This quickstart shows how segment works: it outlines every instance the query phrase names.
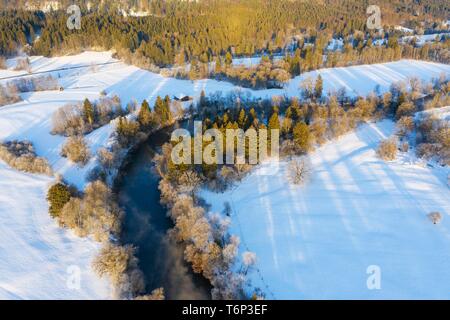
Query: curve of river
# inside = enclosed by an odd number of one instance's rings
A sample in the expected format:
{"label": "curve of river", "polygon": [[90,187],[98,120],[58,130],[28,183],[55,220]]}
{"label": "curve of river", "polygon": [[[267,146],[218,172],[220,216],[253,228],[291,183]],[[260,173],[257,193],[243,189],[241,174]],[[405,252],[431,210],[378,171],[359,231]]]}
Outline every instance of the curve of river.
{"label": "curve of river", "polygon": [[164,287],[166,299],[182,300],[189,299],[210,299],[211,286],[207,280],[198,274],[194,274],[191,268],[184,260],[183,253],[184,249],[182,245],[171,240],[167,236],[167,231],[173,227],[173,223],[166,215],[166,210],[160,203],[160,193],[158,189],[159,177],[154,171],[154,166],[152,162],[152,158],[162,145],[169,140],[171,129],[164,129],[153,134],[134,152],[129,157],[127,163],[121,170],[121,178],[117,185],[119,204],[125,211],[121,238],[123,243],[136,245],[138,249],[136,254],[139,259],[139,265],[144,274],[146,283],[146,292],[151,292],[154,288]]}

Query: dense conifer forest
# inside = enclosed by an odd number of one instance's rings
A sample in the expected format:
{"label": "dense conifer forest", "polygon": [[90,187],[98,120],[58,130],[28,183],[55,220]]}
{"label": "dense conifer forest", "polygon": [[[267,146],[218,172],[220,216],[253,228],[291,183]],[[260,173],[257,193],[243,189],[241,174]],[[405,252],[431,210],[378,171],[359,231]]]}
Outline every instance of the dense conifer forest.
{"label": "dense conifer forest", "polygon": [[[80,3],[82,13],[81,30],[70,30],[66,25],[68,14],[63,10],[44,12],[40,11],[24,10],[37,1],[2,1],[0,3],[0,55],[12,55],[21,50],[27,49],[33,54],[49,56],[64,53],[72,53],[91,48],[106,49],[115,49],[123,56],[132,55],[149,64],[165,66],[196,60],[202,63],[214,61],[216,57],[225,57],[228,51],[234,56],[281,52],[301,35],[303,40],[315,42],[318,35],[332,37],[346,37],[358,31],[369,34],[374,31],[366,29],[368,0],[327,0],[312,2],[282,0],[278,1],[260,0],[218,0],[191,2],[185,1],[88,1]],[[418,19],[427,20],[431,25],[446,18],[449,10],[445,0],[419,2],[410,0],[397,1],[377,0],[382,12],[383,25],[392,25],[404,22],[411,27],[418,26]],[[138,17],[123,15],[123,8],[138,8],[147,12],[148,16]],[[61,10],[67,8],[71,1],[59,1]]]}

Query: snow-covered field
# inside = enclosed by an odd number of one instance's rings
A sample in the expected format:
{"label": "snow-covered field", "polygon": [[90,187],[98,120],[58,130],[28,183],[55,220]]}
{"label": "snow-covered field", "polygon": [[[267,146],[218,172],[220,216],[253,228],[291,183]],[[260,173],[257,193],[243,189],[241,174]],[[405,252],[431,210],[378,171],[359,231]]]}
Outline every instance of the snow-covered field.
{"label": "snow-covered field", "polygon": [[450,36],[450,33],[438,33],[434,34],[420,35],[402,37],[401,40],[403,43],[407,43],[411,41],[414,38],[416,40],[416,44],[420,46],[422,46],[426,43],[435,41],[437,39],[441,40],[443,37],[447,37]]}
{"label": "snow-covered field", "polygon": [[[286,299],[391,299],[450,298],[450,191],[446,184],[448,169],[428,167],[410,155],[403,155],[395,162],[383,162],[376,157],[375,150],[380,140],[390,136],[393,130],[393,122],[387,121],[363,125],[358,130],[320,148],[311,155],[311,179],[303,186],[291,186],[286,179],[286,162],[281,162],[278,172],[270,161],[247,177],[234,189],[223,194],[216,194],[204,190],[202,194],[215,212],[222,212],[226,200],[232,205],[232,232],[241,237],[241,251],[248,250],[255,252],[258,258],[257,271],[251,273],[252,284],[266,292],[268,298]],[[381,273],[381,290],[368,290],[367,283],[369,266],[379,266]],[[438,211],[444,216],[441,224],[433,225],[426,216],[432,211]]]}
{"label": "snow-covered field", "polygon": [[[55,171],[82,190],[86,183],[85,175],[93,165],[93,160],[85,168],[79,168],[60,156],[60,149],[66,138],[51,135],[51,116],[60,107],[70,102],[98,99],[102,90],[109,95],[119,95],[124,105],[133,98],[140,102],[145,98],[152,104],[158,95],[188,95],[198,98],[203,89],[207,94],[219,91],[226,93],[240,91],[241,93],[263,98],[283,94],[297,96],[299,83],[306,77],[315,77],[319,72],[323,77],[325,90],[337,90],[343,85],[350,94],[366,94],[379,84],[382,91],[388,89],[391,83],[415,76],[427,81],[443,73],[450,74],[450,66],[427,62],[402,60],[398,62],[375,65],[321,70],[305,74],[292,80],[284,90],[266,90],[254,91],[236,87],[229,83],[212,80],[186,81],[163,77],[120,62],[112,58],[110,52],[86,52],[78,55],[54,58],[30,57],[32,73],[47,71],[57,78],[64,90],[22,93],[23,102],[0,107],[0,140],[27,139],[34,144],[38,155],[47,158]],[[60,229],[48,214],[45,198],[46,190],[53,178],[17,172],[0,161],[0,298],[109,298],[108,282],[96,278],[89,266],[98,249],[98,244],[88,239],[77,239],[71,232]],[[112,128],[111,124],[96,130],[87,136],[93,155],[100,146],[107,144]],[[81,290],[73,290],[66,286],[67,267],[74,264],[81,268]],[[15,60],[9,60],[9,70],[0,70],[0,84],[12,80],[5,77],[25,75],[24,71],[14,71]]]}
{"label": "snow-covered field", "polygon": [[416,118],[421,118],[425,116],[433,116],[440,119],[444,120],[450,124],[450,106],[446,106],[446,107],[432,109],[421,112],[419,112],[416,114]]}
{"label": "snow-covered field", "polygon": [[[230,92],[237,92],[259,98],[271,97],[273,95],[280,95],[299,96],[299,84],[307,78],[316,78],[320,73],[324,81],[324,93],[332,92],[344,87],[349,95],[366,95],[379,85],[381,92],[388,90],[390,85],[395,82],[404,81],[411,77],[416,77],[424,81],[429,81],[433,78],[437,78],[443,73],[448,76],[450,72],[450,65],[414,60],[404,60],[388,63],[324,69],[305,73],[291,80],[284,89],[252,90],[235,86],[230,83],[207,79],[192,81],[169,78],[121,63],[111,58],[111,52],[86,52],[79,55],[54,58],[32,57],[32,72],[46,71],[68,67],[88,66],[83,68],[61,71],[56,71],[52,73],[55,77],[61,76],[60,82],[67,90],[90,93],[104,90],[109,94],[117,94],[126,102],[133,98],[139,101],[146,99],[153,103],[158,95],[163,96],[187,95],[198,97],[203,89],[207,94],[221,91],[224,95]],[[6,74],[10,76],[11,72],[24,75],[23,71],[0,70],[0,79]],[[246,64],[245,59],[238,63]],[[97,67],[93,64],[104,64]],[[1,84],[8,80],[0,80]]]}

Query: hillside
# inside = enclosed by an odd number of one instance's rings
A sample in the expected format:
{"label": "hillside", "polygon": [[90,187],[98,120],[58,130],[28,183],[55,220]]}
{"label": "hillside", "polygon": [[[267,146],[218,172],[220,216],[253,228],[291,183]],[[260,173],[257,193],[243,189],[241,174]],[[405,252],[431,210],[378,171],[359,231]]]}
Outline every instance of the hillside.
{"label": "hillside", "polygon": [[[232,232],[241,237],[241,252],[248,250],[255,252],[258,259],[255,271],[250,272],[253,287],[261,288],[268,299],[450,299],[448,284],[450,280],[450,256],[448,249],[450,238],[450,191],[446,181],[450,168],[431,167],[416,159],[412,153],[401,155],[397,161],[385,162],[376,157],[375,152],[379,141],[391,135],[394,127],[391,121],[364,124],[353,133],[348,134],[337,141],[328,143],[310,155],[311,176],[304,186],[292,186],[287,182],[286,162],[281,162],[279,167],[270,162],[262,165],[231,190],[221,194],[204,191],[202,195],[212,206],[212,212],[222,212],[225,201],[231,204]],[[366,284],[369,275],[367,271],[370,266],[379,266],[381,273],[381,290],[369,290]],[[444,217],[440,225],[433,225],[426,216],[433,211],[441,212]]]}
{"label": "hillside", "polygon": [[[96,158],[82,169],[60,156],[60,150],[66,138],[50,134],[52,114],[61,106],[88,98],[92,101],[100,98],[100,92],[105,91],[108,96],[117,95],[121,98],[123,107],[133,98],[140,102],[146,98],[152,106],[157,96],[189,95],[198,98],[203,90],[208,94],[220,91],[224,94],[238,93],[261,98],[284,94],[299,96],[299,84],[302,79],[316,76],[317,72],[307,73],[292,80],[285,90],[264,90],[254,91],[233,86],[229,83],[210,80],[189,81],[164,77],[112,59],[110,52],[86,52],[78,55],[53,58],[31,57],[31,75],[13,70],[15,61],[8,60],[9,69],[0,71],[0,83],[4,84],[21,76],[29,77],[50,74],[56,78],[64,90],[21,93],[23,101],[0,107],[0,140],[25,139],[33,143],[38,155],[47,158],[55,171],[81,190],[86,185],[86,175]],[[18,172],[8,167],[4,162],[0,162],[0,298],[30,299],[35,298],[55,299],[108,298],[108,284],[93,274],[90,265],[99,248],[93,240],[76,238],[71,232],[59,228],[49,216],[45,196],[47,187],[54,179],[37,175]],[[381,91],[387,90],[391,83],[415,76],[427,81],[439,77],[441,73],[450,74],[450,66],[422,61],[403,60],[398,62],[321,70],[325,91],[347,87],[348,94],[367,94],[379,83]],[[298,230],[306,227],[298,221],[287,225],[289,246],[284,242],[267,243],[276,232],[278,220],[273,220],[274,225],[265,225],[266,221],[255,216],[261,225],[259,230],[268,230],[268,234],[257,247],[249,241],[250,248],[256,251],[262,263],[267,263],[266,277],[282,285],[288,281],[290,286],[282,290],[271,285],[272,290],[300,291],[306,288],[302,282],[311,278],[303,277],[305,269],[299,268],[293,272],[288,266],[305,258],[296,257],[296,245],[307,246],[309,238],[305,233],[299,238]],[[367,140],[378,138],[366,132],[366,138],[351,135],[335,145],[328,145],[330,154],[324,153],[329,159],[322,164],[323,176],[318,181],[319,185],[310,187],[313,195],[321,189],[320,180],[337,184],[342,175],[348,175],[346,166],[357,174],[360,169],[350,158],[360,150],[368,153],[362,164],[373,161],[373,144]],[[351,210],[358,205],[365,211],[385,188],[398,189],[397,177],[390,175],[390,166],[375,163],[375,168],[368,166],[367,171],[356,176],[357,181],[343,186],[349,192],[366,183],[374,183],[370,201],[363,200],[352,205]],[[400,194],[398,199],[406,202],[404,209],[399,209],[401,216],[389,221],[388,227],[403,223],[412,228],[411,236],[417,235],[423,219],[424,229],[421,241],[429,237],[437,241],[437,253],[442,253],[444,241],[440,232],[448,222],[438,227],[428,226],[423,213]],[[343,218],[336,217],[327,222],[310,220],[305,223],[316,224],[319,236],[330,237],[322,227],[323,223],[330,228],[344,227],[341,233],[335,234],[337,244],[348,247],[349,252],[359,252],[362,242],[352,243],[354,236],[344,232],[348,226],[355,232],[362,226],[363,217],[352,213],[351,217]],[[445,190],[428,169],[407,166],[398,173],[404,176],[412,175],[423,182],[418,188],[436,190],[436,204],[448,212]],[[109,124],[90,133],[87,137],[92,153],[107,143],[113,127]],[[80,266],[82,273],[81,291],[73,291],[66,286],[67,268],[73,264]],[[287,270],[280,282],[273,267],[272,254],[279,255],[279,268],[286,262]],[[346,195],[337,193],[339,188],[329,186],[335,190],[327,190],[320,200],[333,201]],[[386,185],[371,179],[371,170],[381,170],[380,174],[388,176]],[[280,178],[269,184],[258,184],[262,188],[277,188],[284,180]],[[325,172],[335,161],[339,170],[330,177]],[[406,215],[410,208],[418,217],[408,222]],[[253,188],[249,188],[247,196],[251,199],[259,195]],[[261,211],[267,220],[271,216],[261,210],[250,210],[254,215]],[[309,249],[314,253],[323,250],[320,245]],[[432,209],[429,201],[424,201],[425,210]],[[277,252],[280,244],[290,252]],[[392,126],[385,122],[380,129],[387,130]],[[375,223],[373,228],[379,228],[381,222],[373,217]],[[261,249],[266,245],[272,249],[262,254]],[[387,193],[385,201],[397,200]],[[402,229],[405,239],[410,240],[406,229]],[[443,257],[442,268],[449,266]],[[423,271],[432,263],[424,262]],[[314,296],[313,287],[306,296]],[[442,275],[446,280],[447,271],[442,270]],[[324,260],[327,273],[329,260]],[[218,199],[216,205],[220,207],[222,199]],[[345,211],[341,206],[339,213],[344,215]],[[244,233],[243,239],[252,237]],[[245,202],[255,204],[255,199]],[[340,203],[330,203],[330,208]],[[362,265],[357,265],[351,270],[355,270]],[[245,182],[240,188],[246,189]],[[316,212],[323,214],[319,207]],[[239,204],[239,199],[232,198]],[[425,242],[421,247],[431,243]]]}

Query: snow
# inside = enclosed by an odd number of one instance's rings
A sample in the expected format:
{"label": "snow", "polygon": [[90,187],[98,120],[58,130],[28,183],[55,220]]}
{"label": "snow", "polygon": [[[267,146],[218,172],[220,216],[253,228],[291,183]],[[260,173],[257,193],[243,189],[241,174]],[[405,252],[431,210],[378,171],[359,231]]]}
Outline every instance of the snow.
{"label": "snow", "polygon": [[[169,95],[171,97],[183,94],[191,96],[198,100],[202,90],[209,94],[221,91],[224,95],[231,92],[238,92],[244,95],[250,95],[257,98],[269,98],[274,95],[298,96],[300,83],[307,78],[316,78],[320,73],[324,82],[324,92],[336,92],[343,86],[350,96],[367,95],[379,84],[381,92],[387,91],[392,83],[406,80],[411,77],[417,77],[424,81],[429,81],[433,78],[438,78],[441,73],[450,74],[450,65],[414,60],[403,60],[387,63],[346,67],[322,69],[305,73],[293,79],[282,89],[253,90],[232,85],[228,82],[205,79],[193,81],[170,78],[119,62],[111,57],[111,52],[86,52],[78,55],[54,58],[32,57],[32,72],[49,71],[69,67],[78,67],[75,69],[51,72],[56,77],[60,77],[59,82],[67,89],[81,95],[95,93],[104,90],[110,95],[118,94],[125,103],[135,98],[139,103],[146,98],[152,106],[157,96]],[[10,70],[0,70],[0,83],[4,83],[9,80],[1,80]],[[245,60],[238,60],[234,59],[236,63],[245,63]],[[55,97],[61,93],[54,93]]]}
{"label": "snow", "polygon": [[[286,162],[281,162],[278,170],[275,162],[265,163],[247,177],[232,190],[221,194],[203,191],[202,195],[215,212],[222,212],[225,200],[230,202],[233,211],[231,215],[231,232],[241,237],[241,253],[248,250],[257,253],[256,270],[249,274],[253,287],[259,287],[267,294],[267,298],[284,299],[449,299],[450,295],[448,284],[450,280],[450,189],[445,185],[449,168],[430,168],[414,158],[412,154],[403,155],[394,162],[383,162],[376,157],[375,150],[380,140],[390,136],[393,131],[394,123],[387,121],[368,124],[334,142],[330,142],[313,153],[310,158],[312,171],[310,181],[303,186],[288,185],[286,178]],[[369,276],[366,272],[370,266],[379,266],[381,273],[381,290],[369,290],[366,284]],[[444,217],[440,225],[433,225],[426,215],[432,211],[439,211]]]}
{"label": "snow", "polygon": [[450,124],[450,106],[445,106],[447,107],[436,108],[416,113],[416,119],[420,119],[424,117],[433,115],[435,117],[439,119],[444,120]]}
{"label": "snow", "polygon": [[[133,98],[140,102],[146,98],[152,106],[157,96],[188,95],[198,100],[202,90],[209,94],[221,91],[224,95],[231,92],[263,98],[279,95],[299,96],[299,83],[307,77],[315,77],[320,73],[324,81],[324,92],[346,87],[348,93],[365,95],[379,85],[381,90],[388,90],[391,83],[416,76],[423,80],[439,77],[441,73],[450,74],[450,66],[430,62],[406,60],[391,63],[319,70],[304,74],[291,80],[285,89],[253,90],[237,87],[229,83],[207,79],[195,81],[168,78],[120,62],[113,58],[111,52],[94,52],[90,51],[78,55],[48,58],[36,56],[30,57],[31,74],[21,71],[14,71],[15,59],[8,60],[8,70],[0,70],[0,85],[14,79],[5,77],[52,75],[57,78],[64,90],[34,92],[22,94],[23,101],[10,105],[0,107],[0,141],[13,139],[28,140],[34,144],[37,154],[47,158],[55,172],[80,189],[85,189],[87,174],[94,164],[95,157],[82,169],[59,155],[61,148],[67,138],[50,134],[52,114],[63,105],[88,99],[95,100],[100,97],[100,92],[104,91],[110,96],[118,94],[124,105]],[[89,239],[79,239],[70,232],[59,228],[49,216],[45,198],[46,190],[54,178],[22,173],[8,167],[4,162],[0,161],[0,299],[63,298],[71,299],[88,298],[109,298],[109,284],[93,275],[90,264],[98,249],[98,244]],[[113,123],[98,129],[86,136],[93,155],[97,149],[110,143],[110,136],[113,130]],[[82,290],[70,290],[65,284],[67,266],[75,262],[82,270]]]}
{"label": "snow", "polygon": [[426,43],[435,41],[438,37],[439,40],[443,38],[444,37],[450,36],[450,33],[437,33],[435,34],[420,35],[410,36],[406,36],[401,38],[401,42],[405,43],[409,43],[414,37],[416,39],[416,43],[418,46],[422,46]]}
{"label": "snow", "polygon": [[[232,62],[233,66],[238,66],[253,67],[259,65],[261,61],[262,57],[263,56],[254,56],[252,57],[245,57],[233,58]],[[273,61],[277,61],[282,59],[285,57],[282,55],[276,55],[274,56],[273,57]]]}
{"label": "snow", "polygon": [[340,51],[343,49],[344,43],[343,39],[341,38],[337,39],[333,38],[329,43],[327,47],[327,50],[330,51]]}
{"label": "snow", "polygon": [[405,33],[414,33],[414,30],[412,29],[401,26],[396,26],[394,27],[396,31],[397,30]]}
{"label": "snow", "polygon": [[[94,253],[98,251],[100,245],[88,239],[79,238],[67,231],[58,227],[48,214],[48,208],[45,199],[48,187],[53,180],[47,177],[22,173],[10,168],[4,163],[0,161],[0,299],[103,299],[109,296],[109,284],[96,276],[90,266]],[[80,269],[80,285],[79,289],[70,285],[71,267]]]}

